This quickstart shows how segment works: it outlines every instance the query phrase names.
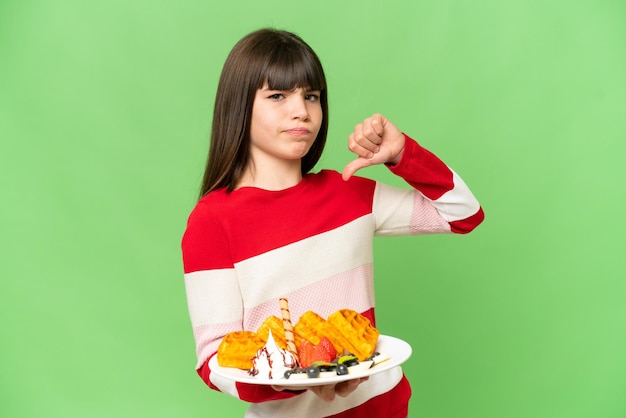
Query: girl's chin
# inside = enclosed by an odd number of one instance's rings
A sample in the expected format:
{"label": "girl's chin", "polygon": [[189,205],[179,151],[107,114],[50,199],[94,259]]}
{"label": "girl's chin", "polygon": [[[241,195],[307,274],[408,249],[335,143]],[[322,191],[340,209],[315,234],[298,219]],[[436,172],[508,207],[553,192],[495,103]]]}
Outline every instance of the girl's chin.
{"label": "girl's chin", "polygon": [[305,146],[307,147],[295,147],[287,154],[290,155],[289,159],[302,159],[309,151],[311,147],[309,146]]}

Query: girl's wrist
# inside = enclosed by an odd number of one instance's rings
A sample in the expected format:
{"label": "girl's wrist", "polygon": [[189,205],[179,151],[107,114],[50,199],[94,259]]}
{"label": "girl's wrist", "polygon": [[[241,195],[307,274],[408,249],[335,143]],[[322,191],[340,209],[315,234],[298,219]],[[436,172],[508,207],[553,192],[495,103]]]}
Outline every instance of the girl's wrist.
{"label": "girl's wrist", "polygon": [[404,134],[401,134],[401,138],[397,142],[402,144],[399,150],[391,160],[386,163],[387,166],[393,166],[397,165],[401,162],[405,147],[405,144],[406,138]]}

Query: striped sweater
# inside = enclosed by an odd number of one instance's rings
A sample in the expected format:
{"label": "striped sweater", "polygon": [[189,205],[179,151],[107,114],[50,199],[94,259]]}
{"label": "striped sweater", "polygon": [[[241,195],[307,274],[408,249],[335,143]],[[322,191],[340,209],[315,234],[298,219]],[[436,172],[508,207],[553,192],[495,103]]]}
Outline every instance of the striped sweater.
{"label": "striped sweater", "polygon": [[190,215],[182,243],[185,284],[190,316],[196,343],[198,373],[208,386],[251,403],[246,417],[407,417],[410,388],[400,367],[373,375],[349,396],[325,404],[311,392],[277,392],[269,386],[234,383],[212,375],[208,363],[226,333],[243,329],[255,331],[268,315],[280,316],[278,298],[288,297],[292,320],[295,324],[302,313],[310,309],[325,318],[338,309],[348,308],[363,314],[375,324],[373,261],[372,247],[374,235],[415,235],[435,233],[468,233],[483,221],[482,208],[462,180],[438,158],[407,136],[400,164],[388,168],[413,188],[396,188],[365,178],[355,176],[344,182],[340,173],[328,170],[306,175],[299,184],[285,190],[271,191],[246,186],[229,193],[220,188],[202,197]]}

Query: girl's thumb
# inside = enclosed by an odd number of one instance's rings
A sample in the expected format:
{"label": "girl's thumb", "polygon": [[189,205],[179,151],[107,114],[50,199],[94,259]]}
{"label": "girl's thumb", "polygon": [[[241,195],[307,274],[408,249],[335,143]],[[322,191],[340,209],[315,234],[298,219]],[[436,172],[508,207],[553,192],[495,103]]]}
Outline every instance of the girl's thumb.
{"label": "girl's thumb", "polygon": [[342,179],[345,181],[349,180],[355,172],[362,168],[369,166],[372,164],[371,160],[360,157],[347,164],[344,168],[342,172]]}

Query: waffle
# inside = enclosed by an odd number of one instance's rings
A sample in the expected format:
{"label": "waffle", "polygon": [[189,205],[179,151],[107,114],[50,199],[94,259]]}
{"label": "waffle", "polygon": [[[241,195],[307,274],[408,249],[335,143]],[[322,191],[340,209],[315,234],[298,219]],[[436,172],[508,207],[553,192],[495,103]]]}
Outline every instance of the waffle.
{"label": "waffle", "polygon": [[328,317],[328,322],[336,328],[347,343],[345,349],[356,356],[362,361],[371,356],[374,352],[375,348],[380,332],[371,324],[370,320],[355,311],[347,309],[342,309],[335,312]]}
{"label": "waffle", "polygon": [[283,325],[283,320],[273,315],[266,318],[257,331],[257,335],[266,343],[268,339],[269,330],[271,329],[273,337],[278,347],[282,349],[286,349],[287,345],[286,343],[285,332]]}
{"label": "waffle", "polygon": [[[318,345],[322,337],[327,337],[338,353],[350,353],[358,357],[361,362],[373,354],[380,333],[367,318],[355,311],[347,309],[342,309],[333,313],[326,320],[313,311],[308,311],[301,315],[293,328],[295,342],[299,345],[305,339],[314,345]],[[266,344],[270,330],[277,345],[282,349],[287,349],[287,344],[283,319],[269,315],[256,332],[248,331],[238,331],[227,334],[219,345],[217,357],[219,366],[243,369],[249,369],[253,366],[252,361],[258,350]]]}
{"label": "waffle", "polygon": [[307,311],[300,317],[294,328],[296,338],[296,342],[305,339],[316,345],[319,343],[321,338],[325,336],[330,340],[338,353],[348,352],[355,355],[361,360],[368,358],[373,354],[380,333],[371,323],[367,318],[355,311],[347,309],[343,309],[335,312],[329,316],[328,320],[324,320],[321,316],[311,311]]}
{"label": "waffle", "polygon": [[217,359],[219,367],[229,367],[243,369],[249,369],[253,366],[252,359],[260,348],[266,343],[260,336],[253,332],[249,331],[235,331],[225,335],[218,348]]}
{"label": "waffle", "polygon": [[323,333],[322,324],[326,321],[320,316],[312,311],[307,311],[301,315],[294,327],[294,335],[295,339],[298,344],[304,339],[308,340],[315,345],[319,343],[321,338],[324,334]]}

